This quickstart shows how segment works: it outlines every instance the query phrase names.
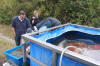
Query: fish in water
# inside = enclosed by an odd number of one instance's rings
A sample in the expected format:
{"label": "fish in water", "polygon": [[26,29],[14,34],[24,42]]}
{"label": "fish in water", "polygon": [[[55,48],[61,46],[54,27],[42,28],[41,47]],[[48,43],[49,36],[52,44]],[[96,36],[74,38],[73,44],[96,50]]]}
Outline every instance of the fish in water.
{"label": "fish in water", "polygon": [[[88,48],[89,44],[91,44],[96,43],[91,40],[87,39],[82,39],[70,40],[65,39],[61,41],[58,45],[60,47],[64,48],[70,46],[74,46],[67,49],[71,51],[73,51],[78,53],[82,53],[80,52],[84,51],[84,48]],[[78,48],[75,48],[76,47]]]}

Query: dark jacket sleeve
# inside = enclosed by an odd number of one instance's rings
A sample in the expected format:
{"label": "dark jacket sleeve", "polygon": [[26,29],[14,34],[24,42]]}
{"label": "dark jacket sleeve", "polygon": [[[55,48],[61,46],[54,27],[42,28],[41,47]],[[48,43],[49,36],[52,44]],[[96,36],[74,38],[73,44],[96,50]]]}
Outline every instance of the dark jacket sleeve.
{"label": "dark jacket sleeve", "polygon": [[27,21],[27,28],[31,28],[30,20],[27,18],[26,17]]}

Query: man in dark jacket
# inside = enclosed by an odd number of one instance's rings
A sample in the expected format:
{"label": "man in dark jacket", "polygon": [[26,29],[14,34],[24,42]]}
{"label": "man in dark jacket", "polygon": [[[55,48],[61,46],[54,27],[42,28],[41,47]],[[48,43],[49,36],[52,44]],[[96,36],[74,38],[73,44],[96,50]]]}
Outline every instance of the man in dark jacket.
{"label": "man in dark jacket", "polygon": [[28,19],[28,18],[25,17],[25,12],[24,11],[20,11],[18,16],[17,16],[13,18],[11,23],[12,27],[12,30],[15,36],[15,41],[17,46],[20,45],[21,37],[21,35],[25,34],[28,28],[30,28],[30,23]]}

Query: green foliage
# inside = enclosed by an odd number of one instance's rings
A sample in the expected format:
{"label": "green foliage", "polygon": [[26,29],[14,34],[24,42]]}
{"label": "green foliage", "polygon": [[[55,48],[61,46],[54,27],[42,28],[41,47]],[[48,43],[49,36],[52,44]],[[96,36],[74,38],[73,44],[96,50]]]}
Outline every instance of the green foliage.
{"label": "green foliage", "polygon": [[91,26],[98,27],[100,26],[100,0],[4,0],[0,1],[0,23],[9,24],[10,24],[10,22],[13,16],[16,16],[18,14],[19,10],[25,10],[27,14],[27,17],[31,19],[31,18],[33,15],[33,11],[36,10],[40,10],[41,15],[40,16],[41,18],[54,17],[58,19],[63,23],[72,23],[76,24],[87,25]]}

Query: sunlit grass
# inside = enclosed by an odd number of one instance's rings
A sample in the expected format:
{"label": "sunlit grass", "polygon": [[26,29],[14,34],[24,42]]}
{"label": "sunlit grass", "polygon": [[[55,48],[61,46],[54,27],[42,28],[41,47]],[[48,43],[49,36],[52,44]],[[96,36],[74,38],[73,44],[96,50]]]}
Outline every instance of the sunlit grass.
{"label": "sunlit grass", "polygon": [[12,33],[11,26],[9,25],[4,25],[0,24],[0,33],[2,33],[2,34],[11,38],[15,37],[14,36],[13,31]]}
{"label": "sunlit grass", "polygon": [[0,38],[0,59],[2,57],[4,60],[5,61],[6,59],[5,54],[4,56],[3,52],[14,47],[15,45],[16,44],[12,44],[8,42],[3,39]]}

